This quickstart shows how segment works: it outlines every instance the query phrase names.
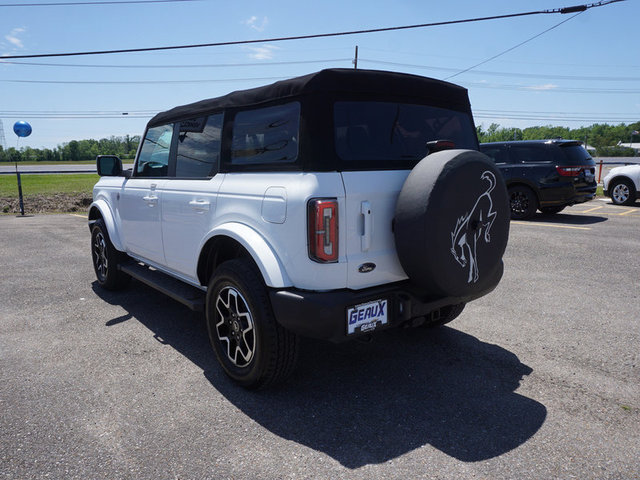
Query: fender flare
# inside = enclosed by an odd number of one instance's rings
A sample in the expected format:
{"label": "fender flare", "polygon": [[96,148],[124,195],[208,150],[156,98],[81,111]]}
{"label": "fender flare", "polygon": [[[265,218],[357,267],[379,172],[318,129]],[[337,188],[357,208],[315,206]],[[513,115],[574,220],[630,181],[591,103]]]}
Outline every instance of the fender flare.
{"label": "fender flare", "polygon": [[289,287],[293,285],[282,263],[272,248],[262,235],[250,227],[244,224],[234,222],[230,222],[217,226],[205,237],[200,246],[200,252],[210,239],[221,236],[229,237],[239,243],[249,254],[258,267],[266,285],[273,288],[282,288]]}
{"label": "fender flare", "polygon": [[[99,212],[105,223],[111,242],[116,249],[120,251],[125,251],[119,234],[116,225],[113,213],[107,201],[101,198],[99,198],[90,205],[89,211],[91,216],[92,210],[97,209]],[[90,218],[89,223],[90,229],[95,220]]]}

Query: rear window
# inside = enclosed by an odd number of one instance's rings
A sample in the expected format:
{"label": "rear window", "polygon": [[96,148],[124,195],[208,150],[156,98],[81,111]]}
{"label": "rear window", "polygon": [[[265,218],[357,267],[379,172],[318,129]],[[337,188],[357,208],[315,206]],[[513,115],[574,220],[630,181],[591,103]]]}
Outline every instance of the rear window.
{"label": "rear window", "polygon": [[560,149],[566,158],[566,164],[579,166],[584,165],[594,165],[595,163],[589,153],[582,146],[578,145],[572,145],[568,146],[560,146]]}
{"label": "rear window", "polygon": [[334,106],[335,139],[336,151],[339,157],[344,161],[363,162],[391,162],[402,164],[409,162],[415,163],[425,157],[428,152],[426,144],[430,141],[441,140],[449,140],[455,142],[455,148],[478,150],[477,138],[470,115],[452,110],[423,105],[383,102],[361,102],[336,102]]}
{"label": "rear window", "polygon": [[236,114],[233,127],[231,158],[231,165],[261,165],[294,163],[298,155],[298,143],[300,116],[300,103],[292,102],[287,104],[252,110],[242,111]]}

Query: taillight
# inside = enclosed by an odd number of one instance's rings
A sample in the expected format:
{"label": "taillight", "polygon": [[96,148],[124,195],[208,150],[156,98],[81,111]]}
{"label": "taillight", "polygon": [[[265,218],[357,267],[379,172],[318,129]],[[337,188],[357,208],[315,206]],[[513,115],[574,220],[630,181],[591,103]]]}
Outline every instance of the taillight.
{"label": "taillight", "polygon": [[582,170],[589,167],[580,166],[574,167],[575,166],[570,167],[566,166],[556,166],[556,169],[558,173],[562,176],[572,177],[579,176]]}
{"label": "taillight", "polygon": [[311,199],[308,204],[308,234],[309,256],[312,260],[323,263],[337,262],[339,256],[338,247],[338,203],[336,199]]}

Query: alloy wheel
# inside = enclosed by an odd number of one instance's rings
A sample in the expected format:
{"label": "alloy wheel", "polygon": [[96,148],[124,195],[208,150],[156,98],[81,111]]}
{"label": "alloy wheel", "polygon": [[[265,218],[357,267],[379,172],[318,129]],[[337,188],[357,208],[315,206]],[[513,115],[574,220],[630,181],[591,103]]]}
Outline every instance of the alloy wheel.
{"label": "alloy wheel", "polygon": [[93,251],[94,263],[96,271],[99,276],[102,280],[106,278],[108,269],[108,265],[107,248],[106,241],[102,232],[98,232],[95,236],[93,246]]}
{"label": "alloy wheel", "polygon": [[616,203],[621,204],[625,203],[629,199],[630,193],[629,186],[623,183],[618,183],[614,188],[612,192],[612,196]]}
{"label": "alloy wheel", "polygon": [[521,191],[516,191],[511,194],[510,202],[511,210],[515,213],[520,215],[525,213],[529,208],[529,200],[526,194]]}
{"label": "alloy wheel", "polygon": [[249,308],[246,301],[240,292],[232,286],[227,286],[220,290],[215,301],[216,319],[216,330],[218,338],[225,349],[228,358],[236,367],[246,367],[254,357],[256,343],[254,322]]}

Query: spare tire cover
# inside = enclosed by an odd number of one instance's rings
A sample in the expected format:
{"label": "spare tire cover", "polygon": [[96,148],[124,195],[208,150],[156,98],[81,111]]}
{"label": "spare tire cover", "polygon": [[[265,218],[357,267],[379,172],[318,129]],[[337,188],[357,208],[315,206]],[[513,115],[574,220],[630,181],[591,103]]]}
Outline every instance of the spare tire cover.
{"label": "spare tire cover", "polygon": [[493,161],[479,151],[465,150],[448,150],[432,154],[424,158],[412,171],[404,183],[396,207],[394,223],[394,232],[398,257],[406,274],[425,294],[458,297],[473,296],[494,287],[500,279],[503,267],[502,259],[508,240],[510,213],[507,191],[501,174]]}

